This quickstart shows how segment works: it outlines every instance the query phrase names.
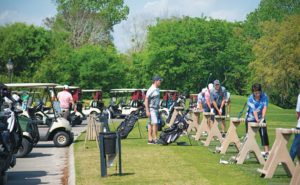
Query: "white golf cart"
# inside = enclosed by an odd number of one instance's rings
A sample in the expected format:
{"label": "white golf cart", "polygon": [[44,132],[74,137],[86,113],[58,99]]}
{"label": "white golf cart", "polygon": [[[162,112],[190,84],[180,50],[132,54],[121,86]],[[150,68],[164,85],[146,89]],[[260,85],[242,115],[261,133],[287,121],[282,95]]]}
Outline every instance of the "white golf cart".
{"label": "white golf cart", "polygon": [[103,97],[103,93],[102,90],[90,89],[85,89],[87,90],[82,90],[82,93],[94,93],[94,98],[89,104],[89,106],[86,106],[82,108],[82,112],[86,115],[95,114],[101,114],[102,111],[104,107],[104,103],[102,101]]}
{"label": "white golf cart", "polygon": [[[52,117],[44,113],[42,119],[45,121],[38,125],[38,129],[40,138],[39,141],[48,141],[53,140],[55,146],[59,147],[63,147],[67,146],[71,144],[73,140],[73,135],[69,121],[65,119],[60,116],[61,112],[60,105],[59,107],[59,102],[55,101],[51,101],[51,106],[49,111],[53,112]],[[59,84],[49,83],[15,83],[13,84],[7,84],[8,87],[13,88],[40,89],[45,90],[48,95],[50,100],[52,98],[50,94],[50,89],[55,93],[55,87]],[[36,113],[34,115],[38,112],[43,112],[43,104],[41,100],[35,106]],[[28,111],[24,111],[21,115],[29,118],[34,119]]]}
{"label": "white golf cart", "polygon": [[[143,102],[144,100],[143,92],[141,91],[146,91],[146,89],[111,89],[111,100],[109,105],[107,109],[110,117],[112,118],[119,117],[124,117],[131,114],[131,113],[136,111],[137,109],[138,111],[138,107],[144,106]],[[122,94],[124,95],[120,98],[118,104],[117,101],[117,94]],[[127,97],[131,92],[131,99],[128,104],[127,102]]]}

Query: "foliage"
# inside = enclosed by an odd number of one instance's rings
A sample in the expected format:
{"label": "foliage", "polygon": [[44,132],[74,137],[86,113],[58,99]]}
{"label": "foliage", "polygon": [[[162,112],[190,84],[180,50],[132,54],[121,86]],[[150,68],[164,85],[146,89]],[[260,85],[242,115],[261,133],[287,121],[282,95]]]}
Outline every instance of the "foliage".
{"label": "foliage", "polygon": [[18,77],[23,77],[25,82],[27,78],[31,78],[32,73],[34,73],[38,68],[40,64],[43,59],[50,51],[52,43],[52,32],[41,27],[29,26],[23,23],[16,23],[12,24],[8,24],[4,26],[0,26],[0,65],[4,67],[0,67],[0,73],[7,73],[6,64],[10,58],[14,65],[13,74]]}
{"label": "foliage", "polygon": [[89,45],[89,44],[106,46],[108,45],[112,45],[112,39],[110,33],[113,29],[113,26],[121,21],[126,19],[129,12],[128,6],[124,6],[124,0],[61,0],[56,0],[58,14],[52,18],[47,18],[44,23],[49,27],[56,30],[62,30],[70,34],[69,40],[73,48],[78,48],[84,45]]}
{"label": "foliage", "polygon": [[[253,52],[256,59],[250,65],[250,69],[253,71],[254,79],[261,82],[265,87],[267,92],[269,92],[274,95],[273,99],[280,99],[279,103],[283,106],[286,104],[295,104],[296,98],[291,97],[297,97],[298,92],[297,91],[300,87],[300,47],[300,13],[299,15],[289,16],[281,23],[276,23],[274,20],[263,23],[264,30],[262,37],[256,41],[253,48]],[[281,98],[276,98],[277,95]]]}
{"label": "foliage", "polygon": [[240,23],[232,23],[225,21],[203,18],[195,18],[185,17],[181,19],[175,18],[173,19],[161,20],[157,25],[149,27],[148,40],[148,56],[147,69],[151,76],[158,74],[167,79],[164,83],[164,87],[170,89],[174,89],[178,88],[185,91],[192,92],[199,92],[201,88],[205,87],[208,74],[212,71],[212,76],[211,80],[216,79],[223,81],[227,78],[231,79],[224,82],[224,85],[233,88],[228,90],[239,94],[244,92],[243,88],[245,84],[248,71],[246,66],[249,61],[247,52],[249,49],[241,41],[241,37],[238,32],[241,31],[240,27]]}

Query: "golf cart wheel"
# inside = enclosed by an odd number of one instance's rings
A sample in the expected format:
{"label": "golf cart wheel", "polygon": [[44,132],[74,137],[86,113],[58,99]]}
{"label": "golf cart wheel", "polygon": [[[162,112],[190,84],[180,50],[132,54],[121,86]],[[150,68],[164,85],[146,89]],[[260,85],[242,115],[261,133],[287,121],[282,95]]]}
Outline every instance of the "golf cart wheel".
{"label": "golf cart wheel", "polygon": [[70,145],[72,140],[71,139],[69,134],[63,131],[60,131],[56,133],[53,139],[53,141],[56,147],[64,147]]}
{"label": "golf cart wheel", "polygon": [[33,147],[33,145],[27,138],[23,137],[22,139],[22,143],[21,146],[18,151],[15,155],[16,157],[21,158],[19,157],[24,157],[31,152],[31,151]]}

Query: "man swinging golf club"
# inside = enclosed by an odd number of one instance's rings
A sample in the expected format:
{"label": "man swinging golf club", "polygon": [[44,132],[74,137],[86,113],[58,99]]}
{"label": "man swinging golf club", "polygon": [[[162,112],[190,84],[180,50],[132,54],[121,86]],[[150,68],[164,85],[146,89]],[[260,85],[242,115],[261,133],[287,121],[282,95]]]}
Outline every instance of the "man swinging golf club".
{"label": "man swinging golf club", "polygon": [[[158,144],[157,135],[157,127],[159,116],[159,110],[160,96],[159,87],[161,84],[162,78],[158,76],[156,76],[153,78],[153,82],[151,86],[148,90],[146,94],[145,105],[147,118],[148,117],[150,118],[150,122],[148,130],[148,144]],[[152,133],[154,136],[154,141],[152,135]]]}
{"label": "man swinging golf club", "polygon": [[[225,105],[226,91],[225,87],[221,86],[219,80],[215,80],[214,83],[214,87],[210,94],[211,100],[214,110],[215,115],[225,116]],[[224,139],[225,135],[225,121],[221,123],[222,132],[222,136]],[[212,120],[214,121],[214,116],[212,116]]]}

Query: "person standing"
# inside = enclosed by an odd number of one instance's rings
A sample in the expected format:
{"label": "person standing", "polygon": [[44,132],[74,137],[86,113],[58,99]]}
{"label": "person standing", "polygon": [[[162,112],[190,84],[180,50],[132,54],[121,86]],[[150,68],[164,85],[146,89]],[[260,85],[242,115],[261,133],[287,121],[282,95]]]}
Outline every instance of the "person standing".
{"label": "person standing", "polygon": [[[290,155],[293,161],[295,158],[298,151],[298,155],[299,155],[300,151],[300,134],[295,134],[295,137],[292,144],[290,151]],[[297,124],[296,129],[299,130],[300,130],[300,94],[299,92],[298,96],[296,108],[296,115],[298,123]],[[298,156],[299,158],[300,156]],[[300,161],[300,158],[299,159]]]}
{"label": "person standing", "polygon": [[[159,111],[160,95],[159,86],[160,86],[163,79],[159,76],[155,76],[153,79],[153,82],[151,86],[148,90],[146,94],[145,105],[147,118],[148,116],[150,120],[150,122],[148,130],[148,144],[158,144],[157,135],[157,126],[159,118]],[[154,141],[153,139],[152,135],[154,135]]]}
{"label": "person standing", "polygon": [[[215,80],[214,83],[214,87],[210,94],[211,100],[214,110],[215,115],[225,116],[225,104],[226,92],[226,88],[222,86],[220,86],[220,82],[219,80]],[[226,129],[225,120],[223,123],[223,120],[221,125],[222,131],[222,136],[224,139],[225,135],[225,127]],[[212,116],[212,120],[214,121],[214,116]]]}
{"label": "person standing", "polygon": [[[205,101],[205,93],[207,90],[207,88],[203,88],[201,92],[198,94],[197,99],[197,108],[200,110],[204,111]],[[196,122],[199,123],[199,119],[200,115],[199,113],[196,117]]]}
{"label": "person standing", "polygon": [[63,91],[59,92],[57,96],[58,101],[60,102],[60,106],[62,110],[62,114],[65,119],[67,119],[70,113],[70,100],[72,104],[72,105],[74,108],[74,112],[76,112],[76,107],[72,96],[70,92],[68,91],[69,87],[68,85],[64,85],[64,87]]}
{"label": "person standing", "polygon": [[[262,89],[261,84],[255,83],[252,87],[252,93],[249,97],[247,102],[248,106],[246,117],[246,134],[248,131],[248,122],[266,123],[265,119],[268,105],[268,98],[266,94],[262,92]],[[259,130],[262,146],[264,146],[265,154],[265,160],[268,158],[269,154],[269,142],[267,130],[267,127],[260,127]]]}
{"label": "person standing", "polygon": [[22,99],[22,110],[26,110],[28,102],[30,96],[29,95],[26,91],[23,91],[22,94],[23,94]]}

